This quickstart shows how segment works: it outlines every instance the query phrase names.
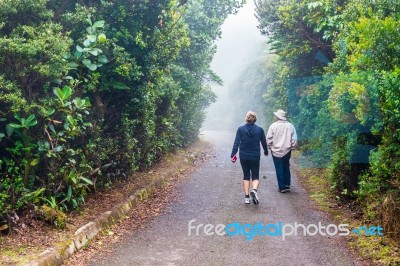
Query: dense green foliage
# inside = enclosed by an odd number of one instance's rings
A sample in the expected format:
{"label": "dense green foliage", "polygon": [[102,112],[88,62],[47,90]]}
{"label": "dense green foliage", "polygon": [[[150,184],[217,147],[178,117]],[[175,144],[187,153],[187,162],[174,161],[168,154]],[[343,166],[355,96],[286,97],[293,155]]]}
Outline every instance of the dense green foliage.
{"label": "dense green foliage", "polygon": [[[186,145],[196,139],[203,119],[203,110],[215,99],[209,88],[210,83],[220,83],[220,79],[210,70],[210,64],[215,51],[214,41],[220,36],[220,27],[227,16],[243,4],[235,0],[196,0],[188,1],[166,0],[69,1],[39,0],[5,0],[0,2],[0,198],[0,224],[9,223],[14,214],[44,206],[42,212],[49,208],[59,211],[71,210],[84,203],[85,196],[99,187],[109,186],[115,178],[126,178],[134,171],[151,166],[165,153]],[[62,221],[56,221],[57,226],[63,227]]]}
{"label": "dense green foliage", "polygon": [[261,31],[268,36],[273,50],[279,56],[273,81],[268,88],[268,94],[279,101],[269,101],[274,108],[283,108],[288,110],[292,120],[297,127],[300,141],[304,152],[301,161],[304,167],[330,167],[331,183],[339,201],[357,203],[364,211],[366,220],[382,223],[386,234],[395,238],[400,238],[400,211],[400,62],[399,1],[389,0],[374,1],[364,0],[292,0],[288,1],[264,0],[256,0],[258,17]]}

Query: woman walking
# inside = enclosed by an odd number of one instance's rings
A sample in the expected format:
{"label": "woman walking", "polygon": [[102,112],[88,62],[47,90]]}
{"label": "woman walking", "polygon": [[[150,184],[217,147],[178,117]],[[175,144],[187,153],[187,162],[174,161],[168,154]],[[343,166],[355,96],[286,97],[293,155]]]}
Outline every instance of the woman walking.
{"label": "woman walking", "polygon": [[[246,123],[245,125],[239,127],[237,130],[231,155],[232,162],[236,162],[236,154],[239,148],[239,154],[240,162],[243,172],[243,190],[245,195],[244,204],[250,204],[250,195],[255,205],[259,204],[259,200],[257,192],[259,184],[260,151],[260,142],[264,151],[264,155],[267,156],[268,152],[265,134],[263,129],[255,124],[257,117],[255,113],[250,110],[246,115],[245,119]],[[250,177],[252,181],[252,189],[250,192]]]}

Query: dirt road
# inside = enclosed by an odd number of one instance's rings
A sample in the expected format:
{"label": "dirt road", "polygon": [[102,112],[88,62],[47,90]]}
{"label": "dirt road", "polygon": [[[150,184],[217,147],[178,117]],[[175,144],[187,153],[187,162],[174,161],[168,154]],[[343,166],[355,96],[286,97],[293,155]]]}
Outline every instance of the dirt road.
{"label": "dirt road", "polygon": [[[272,224],[276,225],[300,223],[306,225],[320,223],[326,225],[332,223],[327,216],[316,208],[300,185],[292,170],[292,192],[284,194],[278,192],[274,168],[271,156],[261,158],[261,176],[268,176],[261,180],[259,191],[260,205],[244,205],[241,187],[242,175],[240,163],[232,164],[229,159],[234,137],[232,132],[205,132],[203,138],[215,145],[217,152],[215,157],[194,172],[179,188],[183,197],[169,206],[169,212],[158,217],[144,228],[133,233],[113,246],[111,254],[97,256],[89,265],[254,265],[361,265],[348,250],[343,237],[339,236],[287,236],[284,241],[281,236],[256,236],[250,240],[246,240],[246,236],[217,235],[215,230],[208,229],[213,235],[209,236],[204,233],[204,227],[199,227],[199,235],[196,235],[196,228],[199,224],[226,225],[237,222],[242,225],[247,223],[253,225],[259,222],[263,225]],[[192,224],[191,236],[189,236],[189,222],[194,219]],[[232,235],[236,228],[231,227]],[[272,226],[270,232],[274,232]]]}

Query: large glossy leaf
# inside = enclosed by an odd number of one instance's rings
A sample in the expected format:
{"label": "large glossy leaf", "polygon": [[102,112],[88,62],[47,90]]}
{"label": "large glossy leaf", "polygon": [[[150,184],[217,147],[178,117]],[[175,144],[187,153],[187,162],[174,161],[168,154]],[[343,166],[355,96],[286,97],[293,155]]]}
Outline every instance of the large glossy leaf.
{"label": "large glossy leaf", "polygon": [[77,60],[78,59],[82,56],[82,51],[75,51],[74,56]]}
{"label": "large glossy leaf", "polygon": [[101,55],[98,57],[98,61],[103,64],[104,64],[108,63],[108,59],[105,55]]}
{"label": "large glossy leaf", "polygon": [[22,126],[18,124],[12,123],[8,124],[11,125],[9,126],[15,129],[21,128]]}
{"label": "large glossy leaf", "polygon": [[90,46],[91,43],[89,39],[86,39],[83,43],[84,46],[86,47]]}
{"label": "large glossy leaf", "polygon": [[39,165],[40,159],[41,158],[35,158],[35,159],[31,161],[30,165],[33,166],[37,165],[38,163]]}
{"label": "large glossy leaf", "polygon": [[75,69],[76,68],[79,66],[76,62],[69,62],[68,65],[68,67]]}
{"label": "large glossy leaf", "polygon": [[90,51],[89,52],[89,53],[95,56],[96,56],[100,53],[96,50],[92,50]]}
{"label": "large glossy leaf", "polygon": [[28,128],[29,127],[31,127],[37,124],[37,119],[36,121],[35,116],[36,115],[32,114],[26,119],[24,126]]}
{"label": "large glossy leaf", "polygon": [[104,26],[105,22],[104,20],[99,20],[101,21],[96,21],[93,25],[93,27],[98,28],[100,28]]}
{"label": "large glossy leaf", "polygon": [[72,187],[70,186],[68,187],[67,198],[66,197],[67,201],[70,201],[72,194]]}
{"label": "large glossy leaf", "polygon": [[87,178],[86,178],[82,176],[80,176],[79,179],[83,180],[85,182],[90,185],[93,185],[93,182]]}
{"label": "large glossy leaf", "polygon": [[75,105],[78,109],[81,109],[85,107],[85,100],[83,100],[80,98],[75,98],[73,101]]}
{"label": "large glossy leaf", "polygon": [[7,124],[6,127],[6,133],[9,138],[13,133],[14,131],[14,128],[9,124]]}
{"label": "large glossy leaf", "polygon": [[96,35],[90,34],[88,36],[87,34],[87,39],[91,41],[89,42],[95,42],[96,40]]}
{"label": "large glossy leaf", "polygon": [[71,57],[71,53],[67,53],[63,55],[63,58],[67,60],[68,59]]}
{"label": "large glossy leaf", "polygon": [[82,62],[84,65],[88,67],[91,63],[92,62],[88,59],[83,59]]}
{"label": "large glossy leaf", "polygon": [[97,65],[95,64],[90,64],[88,67],[89,69],[93,71],[97,69]]}
{"label": "large glossy leaf", "polygon": [[71,96],[72,92],[72,89],[70,87],[66,86],[64,86],[62,90],[59,88],[54,88],[53,93],[62,101],[66,100],[67,99]]}
{"label": "large glossy leaf", "polygon": [[53,114],[54,114],[55,110],[55,108],[50,108],[52,109],[48,109],[46,112],[46,115],[49,116]]}
{"label": "large glossy leaf", "polygon": [[92,20],[90,16],[88,16],[86,20],[89,24],[90,25],[92,26],[93,24],[92,25]]}
{"label": "large glossy leaf", "polygon": [[87,27],[86,30],[88,34],[92,34],[93,32],[93,27]]}
{"label": "large glossy leaf", "polygon": [[76,122],[74,118],[70,115],[69,116],[68,114],[67,119],[71,126],[72,125],[73,126]]}

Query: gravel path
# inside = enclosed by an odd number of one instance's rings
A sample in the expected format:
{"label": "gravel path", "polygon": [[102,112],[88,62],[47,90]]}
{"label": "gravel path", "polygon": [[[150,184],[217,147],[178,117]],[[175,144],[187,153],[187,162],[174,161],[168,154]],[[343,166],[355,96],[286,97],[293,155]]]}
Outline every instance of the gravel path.
{"label": "gravel path", "polygon": [[261,158],[261,176],[267,175],[267,179],[261,179],[261,184],[259,189],[260,205],[244,205],[241,188],[242,176],[241,168],[239,163],[233,164],[229,160],[234,134],[230,132],[205,132],[204,138],[215,145],[217,152],[215,157],[194,172],[186,181],[178,186],[183,199],[173,203],[168,207],[169,211],[158,217],[144,228],[126,236],[124,240],[115,244],[109,254],[96,257],[89,265],[237,265],[362,265],[348,250],[344,238],[337,236],[332,237],[316,236],[289,236],[284,240],[279,236],[256,236],[250,241],[246,240],[244,236],[220,236],[216,235],[208,236],[204,234],[204,227],[200,228],[200,235],[194,235],[196,230],[192,228],[192,235],[188,236],[188,225],[190,220],[197,219],[191,225],[208,224],[228,224],[236,222],[254,224],[261,222],[265,225],[271,223],[277,224],[278,222],[294,224],[295,222],[307,225],[321,223],[326,226],[331,223],[328,217],[317,209],[303,190],[292,170],[292,192],[284,194],[278,192],[274,168],[271,156]]}

